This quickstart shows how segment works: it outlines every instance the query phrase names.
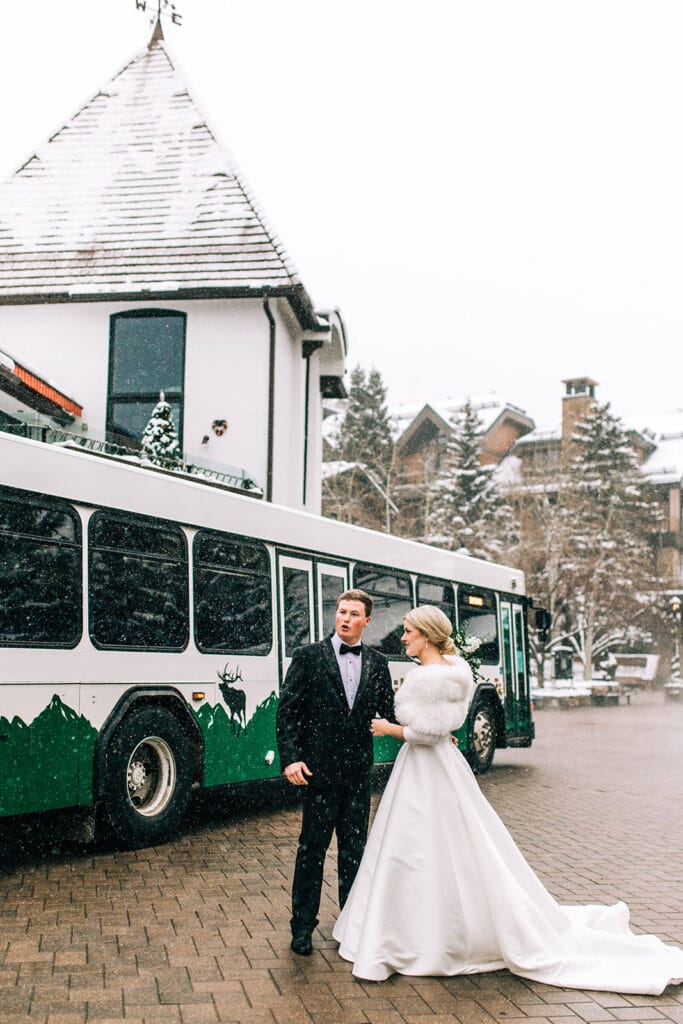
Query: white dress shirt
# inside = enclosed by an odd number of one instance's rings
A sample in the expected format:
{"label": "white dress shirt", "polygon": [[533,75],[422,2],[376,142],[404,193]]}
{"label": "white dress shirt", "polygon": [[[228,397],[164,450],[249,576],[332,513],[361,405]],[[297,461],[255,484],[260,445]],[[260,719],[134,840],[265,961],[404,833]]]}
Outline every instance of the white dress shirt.
{"label": "white dress shirt", "polygon": [[347,701],[349,708],[353,708],[354,703],[361,677],[362,663],[362,652],[358,654],[347,653],[340,654],[341,643],[345,643],[335,631],[331,639],[332,644],[340,671]]}

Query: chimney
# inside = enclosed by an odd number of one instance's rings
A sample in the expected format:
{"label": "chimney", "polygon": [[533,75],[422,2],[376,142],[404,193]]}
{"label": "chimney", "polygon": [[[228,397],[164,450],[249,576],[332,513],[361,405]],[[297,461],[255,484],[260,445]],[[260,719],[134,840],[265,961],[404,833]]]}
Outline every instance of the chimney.
{"label": "chimney", "polygon": [[580,377],[562,380],[566,390],[563,397],[562,412],[561,452],[563,460],[567,460],[572,454],[572,436],[577,422],[585,417],[596,403],[595,390],[598,382],[586,377]]}

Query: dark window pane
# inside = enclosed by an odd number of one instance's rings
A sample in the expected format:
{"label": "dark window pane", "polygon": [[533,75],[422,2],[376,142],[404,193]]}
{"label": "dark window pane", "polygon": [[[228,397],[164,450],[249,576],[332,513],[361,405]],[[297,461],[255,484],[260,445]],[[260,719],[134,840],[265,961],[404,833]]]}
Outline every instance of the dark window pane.
{"label": "dark window pane", "polygon": [[197,535],[194,542],[195,562],[205,565],[215,566],[247,572],[270,575],[270,563],[267,550],[264,546],[239,539],[202,532]]}
{"label": "dark window pane", "polygon": [[179,530],[162,526],[145,520],[135,520],[119,519],[103,514],[96,514],[91,521],[91,543],[96,547],[102,547],[131,552],[139,552],[152,556],[171,558],[179,561],[185,559],[185,540]]}
{"label": "dark window pane", "polygon": [[[141,401],[134,401],[114,399],[110,401],[109,414],[109,432],[122,439],[119,443],[124,444],[124,439],[129,439],[134,441],[136,445],[140,444],[145,429],[159,400],[157,393]],[[181,420],[181,404],[165,394],[165,399],[171,407],[173,423],[178,434]]]}
{"label": "dark window pane", "polygon": [[126,443],[133,440],[138,445],[162,390],[171,408],[175,427],[182,447],[182,427],[185,349],[185,316],[166,311],[161,313],[118,314],[112,317],[109,391],[107,413],[107,430],[110,440]]}
{"label": "dark window pane", "polygon": [[82,563],[80,521],[74,510],[41,503],[39,498],[24,500],[14,495],[0,497],[0,645],[74,647],[80,638],[82,625]]}
{"label": "dark window pane", "polygon": [[487,591],[476,591],[461,587],[458,594],[458,602],[459,624],[462,631],[471,636],[482,638],[482,643],[476,653],[481,660],[482,664],[498,664],[500,658],[497,621],[497,611],[495,595]]}
{"label": "dark window pane", "polygon": [[216,651],[231,653],[267,654],[272,646],[272,607],[270,561],[267,549],[261,544],[201,530],[195,537],[193,546],[194,578],[195,633],[197,645],[202,651]]}
{"label": "dark window pane", "polygon": [[185,543],[181,531],[158,525],[141,517],[126,520],[96,512],[91,521],[90,587],[90,629],[93,640],[98,646],[109,648],[139,648],[167,650],[178,650],[186,646],[188,637],[188,575]]}
{"label": "dark window pane", "polygon": [[269,579],[262,576],[250,576],[197,568],[195,572],[195,625],[197,645],[201,651],[210,652],[268,654],[272,645],[271,585]]}
{"label": "dark window pane", "polygon": [[1,498],[0,503],[0,530],[58,541],[77,543],[81,539],[77,515],[70,510],[64,511],[26,501]]}
{"label": "dark window pane", "polygon": [[455,605],[453,587],[450,582],[419,578],[417,585],[417,605],[427,604],[439,607],[448,618],[452,625],[455,625]]}
{"label": "dark window pane", "polygon": [[163,390],[182,390],[183,380],[185,317],[181,315],[137,315],[133,316],[114,316],[113,321],[113,340],[112,393],[118,396]]}
{"label": "dark window pane", "polygon": [[404,649],[400,642],[400,638],[403,632],[403,618],[412,607],[410,579],[407,575],[393,572],[371,566],[359,564],[354,569],[354,587],[365,590],[373,598],[373,607],[371,621],[363,634],[364,642],[393,658],[404,656]]}
{"label": "dark window pane", "polygon": [[286,657],[291,657],[297,648],[310,642],[309,575],[306,571],[284,566],[282,575],[284,592],[283,598],[284,602],[285,651]]}
{"label": "dark window pane", "polygon": [[322,631],[324,636],[328,636],[335,628],[336,609],[339,597],[345,588],[345,580],[338,576],[321,573],[320,580],[322,611]]}
{"label": "dark window pane", "polygon": [[77,548],[3,534],[0,538],[0,643],[27,646],[74,646],[80,638],[82,597],[81,578],[81,550]]}

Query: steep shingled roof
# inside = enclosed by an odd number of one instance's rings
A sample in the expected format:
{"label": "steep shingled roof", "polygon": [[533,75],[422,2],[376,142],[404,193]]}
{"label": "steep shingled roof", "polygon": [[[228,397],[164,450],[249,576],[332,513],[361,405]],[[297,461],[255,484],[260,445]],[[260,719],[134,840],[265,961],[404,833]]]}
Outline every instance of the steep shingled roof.
{"label": "steep shingled roof", "polygon": [[238,171],[216,141],[161,41],[154,41],[51,138],[47,144],[0,187],[0,302],[30,302],[166,296],[270,293],[287,295],[304,327],[317,325],[310,299],[284,249],[270,229]]}

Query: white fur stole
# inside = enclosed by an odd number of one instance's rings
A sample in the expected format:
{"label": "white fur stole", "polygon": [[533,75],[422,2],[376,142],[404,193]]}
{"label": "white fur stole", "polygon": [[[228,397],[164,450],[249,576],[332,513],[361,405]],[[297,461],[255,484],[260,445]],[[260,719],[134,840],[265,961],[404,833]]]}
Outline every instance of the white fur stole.
{"label": "white fur stole", "polygon": [[410,727],[417,732],[434,735],[445,735],[460,727],[465,721],[474,688],[472,672],[466,660],[459,656],[446,656],[447,665],[419,665],[409,671],[395,696],[395,712],[398,723]]}

